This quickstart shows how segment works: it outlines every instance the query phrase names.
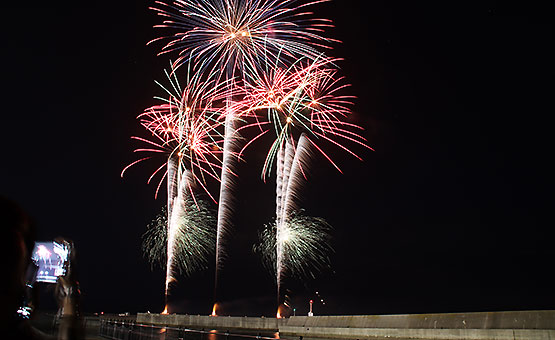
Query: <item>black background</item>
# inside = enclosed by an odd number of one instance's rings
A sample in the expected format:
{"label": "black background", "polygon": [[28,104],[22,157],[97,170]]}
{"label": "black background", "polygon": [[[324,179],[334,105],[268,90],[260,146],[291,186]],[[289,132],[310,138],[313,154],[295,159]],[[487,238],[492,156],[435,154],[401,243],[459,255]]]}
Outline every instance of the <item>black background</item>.
{"label": "black background", "polygon": [[[353,121],[367,128],[364,134],[376,152],[356,148],[364,163],[329,145],[327,149],[344,170],[342,175],[320,157],[316,157],[304,193],[304,207],[310,215],[325,217],[334,227],[333,272],[323,273],[319,280],[287,283],[296,312],[305,314],[309,298],[317,299],[315,314],[369,314],[541,309],[555,309],[553,262],[552,172],[549,166],[552,157],[553,71],[553,22],[548,7],[487,1],[465,2],[370,1],[337,0],[315,7],[318,16],[333,19],[337,27],[327,34],[344,42],[329,54],[346,59],[341,66],[357,98]],[[1,193],[19,203],[35,220],[40,240],[50,240],[59,235],[73,239],[77,246],[85,312],[162,311],[164,272],[150,270],[140,251],[141,236],[150,220],[162,209],[164,195],[154,201],[155,185],[146,186],[150,167],[134,167],[121,180],[120,171],[135,158],[131,135],[145,135],[134,118],[161,93],[152,80],[162,79],[168,58],[155,56],[161,46],[145,44],[160,33],[151,27],[159,22],[146,1],[117,1],[68,6],[55,3],[13,3],[2,11],[2,38],[3,79]],[[267,144],[250,149],[246,163],[241,165],[233,236],[229,241],[229,259],[222,274],[220,295],[225,315],[275,315],[275,286],[251,250],[258,229],[273,217],[273,183],[262,184],[260,172]],[[181,278],[169,302],[172,312],[210,314],[213,301],[213,268],[188,279]],[[54,305],[45,297],[45,309]]]}

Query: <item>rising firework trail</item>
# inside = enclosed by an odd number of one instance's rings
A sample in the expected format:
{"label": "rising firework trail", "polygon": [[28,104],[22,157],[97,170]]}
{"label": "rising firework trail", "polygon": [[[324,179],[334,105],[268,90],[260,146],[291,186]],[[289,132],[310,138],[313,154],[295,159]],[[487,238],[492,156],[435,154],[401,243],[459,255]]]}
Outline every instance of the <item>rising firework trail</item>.
{"label": "rising firework trail", "polygon": [[307,180],[306,173],[305,173],[309,167],[309,161],[313,153],[310,151],[311,145],[305,134],[302,134],[296,147],[290,142],[287,143],[286,149],[291,150],[284,171],[286,175],[283,178],[284,183],[281,185],[282,189],[281,196],[282,196],[281,209],[278,213],[282,221],[286,221],[293,212],[299,210],[300,196],[301,198],[300,192],[303,183]]}
{"label": "rising firework trail", "polygon": [[178,191],[177,195],[174,199],[174,204],[172,208],[171,215],[168,220],[167,247],[167,254],[166,277],[165,283],[166,301],[167,306],[167,297],[169,293],[169,285],[176,280],[175,275],[175,255],[177,237],[177,233],[180,228],[180,224],[188,212],[187,213],[185,203],[191,187],[193,179],[190,172],[185,168],[182,174],[179,170],[178,173]]}
{"label": "rising firework trail", "polygon": [[233,191],[236,176],[234,172],[239,138],[237,130],[237,124],[239,119],[233,109],[234,105],[230,103],[232,100],[232,96],[229,97],[227,107],[229,111],[225,115],[225,129],[223,151],[223,163],[221,176],[220,195],[218,210],[216,245],[216,263],[214,293],[215,301],[213,311],[214,315],[217,303],[217,291],[219,275],[225,259],[225,249],[224,244],[229,234],[231,228],[232,210],[234,200]]}
{"label": "rising firework trail", "polygon": [[310,145],[305,135],[303,133],[296,148],[290,139],[287,139],[278,154],[278,168],[281,168],[281,176],[278,174],[276,181],[276,196],[277,200],[276,209],[276,277],[278,305],[280,302],[281,286],[284,274],[285,248],[285,243],[289,237],[288,227],[289,217],[293,209],[297,207],[298,199],[298,195],[303,179],[306,180],[303,170],[308,168],[308,160],[310,156],[309,149]]}

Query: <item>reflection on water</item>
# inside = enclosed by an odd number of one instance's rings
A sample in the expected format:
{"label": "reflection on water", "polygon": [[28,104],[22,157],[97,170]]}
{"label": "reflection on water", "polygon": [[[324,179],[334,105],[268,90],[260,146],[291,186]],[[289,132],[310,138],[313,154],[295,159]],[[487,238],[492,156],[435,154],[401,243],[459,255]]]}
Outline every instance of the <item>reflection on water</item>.
{"label": "reflection on water", "polygon": [[216,333],[218,332],[215,330],[211,330],[209,334],[207,334],[207,340],[217,340],[217,336],[218,337]]}
{"label": "reflection on water", "polygon": [[[160,326],[137,324],[130,322],[125,322],[102,320],[100,326],[99,335],[105,338],[116,340],[132,340],[136,339],[147,340],[271,340],[280,339],[278,332],[273,333],[252,331],[214,330],[203,330],[182,328],[166,326]],[[292,338],[291,340],[298,340],[298,338]]]}
{"label": "reflection on water", "polygon": [[[149,333],[143,329],[142,331],[137,330],[130,332],[134,334],[127,337],[115,337],[111,339],[139,339],[180,340],[257,340],[269,340],[280,339],[279,335],[279,333],[265,333],[240,331],[241,334],[232,331],[212,330],[208,331],[196,330],[183,330],[168,328],[162,328],[164,329]],[[281,339],[298,340],[300,339],[297,337],[289,337],[287,338],[281,338]]]}
{"label": "reflection on water", "polygon": [[[141,325],[132,323],[110,322],[102,322],[99,335],[107,339],[120,340],[133,340],[137,339],[144,340],[273,340],[277,339],[290,340],[339,340],[330,338],[314,338],[294,336],[280,336],[278,332],[273,333],[241,330],[198,330],[164,326]],[[371,338],[374,340],[404,340],[399,338]],[[340,339],[343,340],[360,340],[358,339]]]}

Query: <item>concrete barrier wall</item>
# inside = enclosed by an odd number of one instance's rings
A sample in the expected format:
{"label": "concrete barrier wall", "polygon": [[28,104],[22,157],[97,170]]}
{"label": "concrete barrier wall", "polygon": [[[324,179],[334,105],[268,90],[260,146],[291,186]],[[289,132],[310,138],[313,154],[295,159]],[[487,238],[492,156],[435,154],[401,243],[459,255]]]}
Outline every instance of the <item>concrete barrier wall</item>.
{"label": "concrete barrier wall", "polygon": [[343,316],[295,316],[288,319],[287,326],[310,327],[368,328],[382,328],[443,329],[447,328],[452,329],[555,329],[555,311],[516,311],[514,312],[485,312],[463,313],[428,314],[394,315]]}
{"label": "concrete barrier wall", "polygon": [[555,311],[527,311],[523,312],[498,312],[398,315],[358,316],[337,316],[291,317],[286,324],[279,329],[280,335],[314,337],[355,339],[388,338],[419,339],[494,340],[555,340]]}
{"label": "concrete barrier wall", "polygon": [[551,340],[555,339],[555,331],[551,330],[503,329],[419,329],[377,328],[347,328],[325,327],[298,327],[284,326],[279,329],[280,336],[290,336],[312,338],[319,338],[358,339],[373,339],[377,338],[381,339],[388,338],[400,339],[451,340]]}
{"label": "concrete barrier wall", "polygon": [[186,327],[200,329],[272,331],[278,331],[282,335],[310,337],[356,339],[389,338],[420,339],[513,340],[518,339],[525,340],[555,340],[555,311],[526,311],[524,312],[497,312],[430,314],[402,315],[350,316],[296,316],[286,319],[242,317],[229,317],[221,316],[217,317],[186,315],[166,315],[143,313],[137,314],[137,322],[152,324]]}
{"label": "concrete barrier wall", "polygon": [[216,317],[197,315],[180,315],[174,314],[170,315],[166,315],[146,313],[139,313],[137,316],[137,322],[141,323],[158,324],[172,326],[179,326],[203,329],[218,329],[222,330],[229,329],[244,329],[277,332],[280,326],[286,323],[287,319],[248,317],[230,317],[222,316]]}

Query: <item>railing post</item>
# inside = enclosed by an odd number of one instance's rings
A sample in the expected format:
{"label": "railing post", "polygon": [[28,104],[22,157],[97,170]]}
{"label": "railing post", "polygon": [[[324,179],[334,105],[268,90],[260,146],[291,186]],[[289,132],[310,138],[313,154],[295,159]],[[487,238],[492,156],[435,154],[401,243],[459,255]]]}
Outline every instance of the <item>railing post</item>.
{"label": "railing post", "polygon": [[134,324],[134,322],[131,322],[129,326],[128,335],[128,340],[131,340],[132,339]]}

